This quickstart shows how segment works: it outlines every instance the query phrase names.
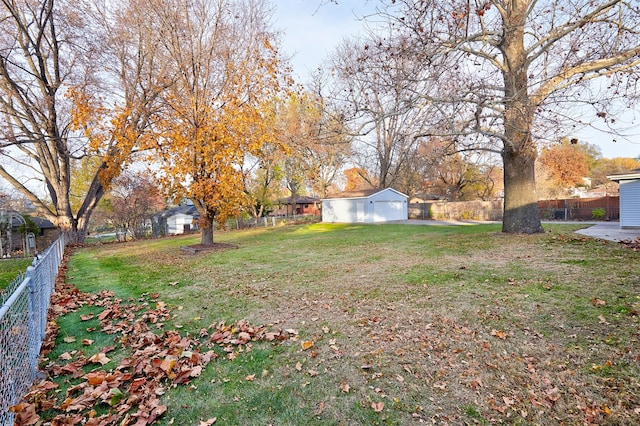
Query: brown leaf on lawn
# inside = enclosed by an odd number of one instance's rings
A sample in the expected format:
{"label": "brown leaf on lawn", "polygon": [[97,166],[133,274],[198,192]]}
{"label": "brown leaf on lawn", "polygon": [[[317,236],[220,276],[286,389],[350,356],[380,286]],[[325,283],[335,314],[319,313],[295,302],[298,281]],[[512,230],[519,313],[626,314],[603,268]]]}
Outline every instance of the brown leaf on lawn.
{"label": "brown leaf on lawn", "polygon": [[606,301],[600,299],[596,297],[594,297],[591,301],[592,305],[597,306],[595,307],[602,306],[606,306]]}
{"label": "brown leaf on lawn", "polygon": [[246,382],[247,381],[251,381],[251,382],[255,381],[256,375],[254,374],[252,374],[245,377]]}
{"label": "brown leaf on lawn", "polygon": [[74,336],[67,336],[63,338],[63,341],[66,343],[74,343],[76,341],[76,337]]}
{"label": "brown leaf on lawn", "polygon": [[90,320],[94,318],[94,315],[92,314],[88,314],[86,315],[81,315],[80,318],[82,321],[86,321]]}
{"label": "brown leaf on lawn", "polygon": [[384,402],[372,402],[371,405],[371,407],[374,411],[375,412],[379,413],[383,411],[384,409]]}
{"label": "brown leaf on lawn", "polygon": [[305,351],[309,349],[314,346],[314,342],[312,341],[302,341],[301,344],[302,350]]}
{"label": "brown leaf on lawn", "polygon": [[167,375],[171,374],[173,369],[177,362],[175,358],[170,356],[161,361],[160,367]]}
{"label": "brown leaf on lawn", "polygon": [[110,359],[103,353],[101,352],[94,355],[88,359],[89,362],[94,363],[99,363],[102,365],[104,365],[110,362]]}
{"label": "brown leaf on lawn", "polygon": [[508,333],[504,332],[505,331],[495,330],[495,329],[491,331],[491,335],[503,340],[507,338],[508,337]]}
{"label": "brown leaf on lawn", "polygon": [[96,386],[102,384],[106,379],[106,372],[102,371],[98,371],[94,372],[91,372],[85,375],[84,377],[91,386]]}
{"label": "brown leaf on lawn", "polygon": [[209,426],[215,423],[216,423],[217,419],[216,417],[209,419],[206,421],[200,421],[199,426]]}
{"label": "brown leaf on lawn", "polygon": [[15,424],[18,425],[29,426],[37,424],[41,421],[40,416],[36,412],[36,408],[34,404],[29,404],[24,402],[8,408],[10,412],[15,413]]}
{"label": "brown leaf on lawn", "polygon": [[599,321],[600,324],[604,324],[606,325],[610,324],[603,315],[599,315],[598,317]]}
{"label": "brown leaf on lawn", "polygon": [[350,389],[350,385],[347,383],[345,379],[342,379],[341,383],[340,384],[340,390],[345,393],[349,393]]}
{"label": "brown leaf on lawn", "polygon": [[94,342],[94,340],[88,339],[83,339],[81,343],[82,343],[83,346],[91,346]]}

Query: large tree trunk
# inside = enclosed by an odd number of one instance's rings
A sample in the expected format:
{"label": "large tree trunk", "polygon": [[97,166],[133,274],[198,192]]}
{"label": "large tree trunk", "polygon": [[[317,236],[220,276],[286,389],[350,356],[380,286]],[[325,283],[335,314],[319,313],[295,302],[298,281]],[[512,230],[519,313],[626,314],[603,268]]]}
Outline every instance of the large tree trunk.
{"label": "large tree trunk", "polygon": [[513,0],[506,9],[508,10],[503,16],[505,31],[500,47],[505,59],[505,67],[503,71],[505,98],[503,151],[504,179],[505,192],[504,198],[503,232],[529,234],[543,232],[539,216],[535,183],[535,160],[537,156],[537,147],[532,135],[535,109],[528,91],[528,63],[524,43],[524,30],[529,0]]}
{"label": "large tree trunk", "polygon": [[208,211],[203,212],[199,212],[200,214],[199,224],[201,235],[201,244],[206,245],[214,245],[214,225],[215,215]]}
{"label": "large tree trunk", "polygon": [[534,168],[536,156],[522,152],[515,152],[504,149],[503,153],[504,175],[504,201],[503,232],[508,233],[521,233],[528,234],[544,232],[540,221],[536,190]]}
{"label": "large tree trunk", "polygon": [[201,244],[206,245],[213,245],[214,243],[214,235],[212,223],[207,227],[202,227],[201,230]]}

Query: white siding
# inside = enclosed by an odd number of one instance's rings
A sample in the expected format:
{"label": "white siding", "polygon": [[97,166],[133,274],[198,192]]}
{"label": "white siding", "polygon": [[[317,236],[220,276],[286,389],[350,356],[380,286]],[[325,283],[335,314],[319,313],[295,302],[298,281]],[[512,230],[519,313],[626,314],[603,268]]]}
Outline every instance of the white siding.
{"label": "white siding", "polygon": [[322,199],[322,222],[367,223],[382,222],[396,220],[406,220],[408,217],[408,197],[401,193],[392,189],[388,188],[366,197]]}
{"label": "white siding", "polygon": [[620,228],[640,228],[640,180],[620,180]]}
{"label": "white siding", "polygon": [[343,222],[350,223],[357,222],[358,217],[357,204],[356,200],[352,199],[331,199],[322,201],[322,222]]}
{"label": "white siding", "polygon": [[193,227],[192,223],[194,218],[190,215],[181,214],[177,214],[167,218],[167,234],[184,234],[184,225],[189,225],[192,229]]}

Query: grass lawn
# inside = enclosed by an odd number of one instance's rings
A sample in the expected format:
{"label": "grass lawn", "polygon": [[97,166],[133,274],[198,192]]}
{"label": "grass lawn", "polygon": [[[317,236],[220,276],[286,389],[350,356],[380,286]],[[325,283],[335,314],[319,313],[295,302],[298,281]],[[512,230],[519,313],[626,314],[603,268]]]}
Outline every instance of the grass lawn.
{"label": "grass lawn", "polygon": [[0,290],[4,289],[21,273],[25,272],[28,266],[32,264],[34,258],[20,258],[18,259],[0,259]]}
{"label": "grass lawn", "polygon": [[[315,224],[218,233],[216,241],[236,246],[231,249],[189,255],[178,247],[199,242],[197,236],[92,246],[76,249],[68,264],[66,280],[82,292],[96,294],[109,289],[132,313],[137,305],[154,310],[150,331],[166,340],[173,329],[197,342],[179,355],[210,351],[215,359],[183,385],[173,385],[168,378],[156,393],[167,409],[156,424],[195,425],[205,422],[227,425],[337,425],[468,424],[640,424],[640,253],[614,243],[598,241],[574,234],[575,225],[547,225],[545,235],[502,235],[499,225],[452,226]],[[85,366],[82,374],[102,368],[110,374],[121,360],[137,359],[126,343],[133,335],[100,331],[104,295],[57,319],[60,330],[55,345],[42,364],[60,387],[52,392],[56,407],[77,394],[82,377],[54,367],[110,349],[106,364]],[[249,343],[231,347],[212,344],[215,326],[242,321],[286,337],[274,339],[253,338]],[[104,400],[89,416],[107,415],[110,400]],[[46,419],[65,412],[50,410],[40,414]],[[167,349],[152,364],[169,359]],[[125,386],[117,398],[134,392]],[[150,338],[149,346],[159,345],[160,338]],[[173,365],[162,364],[168,377]]]}

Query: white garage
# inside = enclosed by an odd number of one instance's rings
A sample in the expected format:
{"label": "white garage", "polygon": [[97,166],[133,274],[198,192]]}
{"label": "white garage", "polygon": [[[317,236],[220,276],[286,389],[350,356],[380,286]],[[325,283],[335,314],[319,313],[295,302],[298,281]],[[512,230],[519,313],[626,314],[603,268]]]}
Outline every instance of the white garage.
{"label": "white garage", "polygon": [[408,219],[408,196],[392,188],[376,189],[346,192],[334,195],[322,200],[322,221],[332,223],[336,222],[341,223],[371,223],[404,220]]}
{"label": "white garage", "polygon": [[632,228],[630,229],[640,228],[640,171],[637,170],[626,174],[607,176],[608,179],[619,183],[620,221],[620,228]]}

